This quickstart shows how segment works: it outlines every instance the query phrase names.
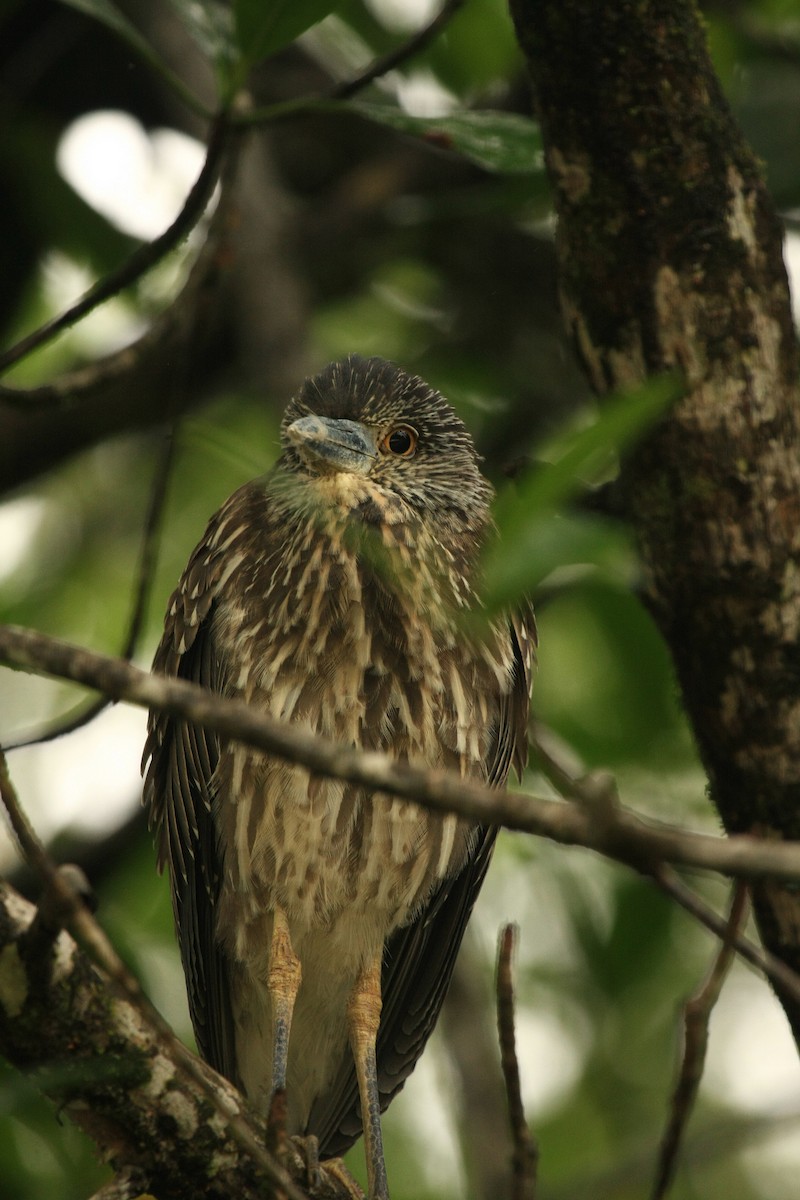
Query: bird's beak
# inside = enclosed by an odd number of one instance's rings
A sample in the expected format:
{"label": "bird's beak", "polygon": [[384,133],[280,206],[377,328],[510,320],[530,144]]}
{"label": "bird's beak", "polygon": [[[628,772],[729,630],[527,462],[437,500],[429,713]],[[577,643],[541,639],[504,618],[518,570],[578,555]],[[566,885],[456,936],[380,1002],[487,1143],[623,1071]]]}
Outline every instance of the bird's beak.
{"label": "bird's beak", "polygon": [[286,434],[308,466],[317,471],[336,472],[348,472],[364,475],[368,474],[377,456],[377,433],[364,424],[344,419],[325,418],[312,415],[296,419],[287,427]]}

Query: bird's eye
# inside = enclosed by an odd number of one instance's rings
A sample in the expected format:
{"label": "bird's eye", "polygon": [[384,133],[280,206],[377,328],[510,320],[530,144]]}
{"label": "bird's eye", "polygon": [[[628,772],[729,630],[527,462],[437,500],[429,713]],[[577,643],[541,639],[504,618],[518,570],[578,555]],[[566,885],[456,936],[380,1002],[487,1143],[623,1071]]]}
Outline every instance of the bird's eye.
{"label": "bird's eye", "polygon": [[416,450],[418,438],[417,432],[411,427],[407,425],[400,425],[391,430],[380,442],[380,448],[384,453],[388,453],[398,457],[409,458],[413,456]]}

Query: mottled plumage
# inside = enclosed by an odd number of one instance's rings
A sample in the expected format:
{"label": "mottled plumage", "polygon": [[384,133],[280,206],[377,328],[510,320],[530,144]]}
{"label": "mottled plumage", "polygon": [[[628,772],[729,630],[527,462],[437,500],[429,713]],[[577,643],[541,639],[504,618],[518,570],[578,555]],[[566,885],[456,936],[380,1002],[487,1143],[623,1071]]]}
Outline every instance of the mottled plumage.
{"label": "mottled plumage", "polygon": [[[212,519],[171,600],[154,670],[188,679],[344,743],[503,785],[511,766],[522,769],[534,633],[532,618],[499,621],[468,637],[462,617],[475,603],[477,553],[488,530],[491,489],[480,473],[472,442],[463,424],[437,392],[388,363],[351,357],[307,381],[284,415],[281,456],[272,473],[237,490]],[[286,1082],[290,1130],[316,1134],[323,1157],[343,1152],[362,1131],[359,1089],[348,1039],[351,1005],[371,963],[382,964],[383,1011],[377,1038],[377,1084],[383,1109],[413,1068],[438,1015],[464,928],[491,854],[494,831],[309,772],[161,714],[151,715],[145,795],[158,836],[161,863],[168,865],[192,1019],[201,1053],[264,1110],[273,1085],[272,967],[285,961],[303,975],[291,1010]],[[370,1179],[375,1196],[386,1187]]]}

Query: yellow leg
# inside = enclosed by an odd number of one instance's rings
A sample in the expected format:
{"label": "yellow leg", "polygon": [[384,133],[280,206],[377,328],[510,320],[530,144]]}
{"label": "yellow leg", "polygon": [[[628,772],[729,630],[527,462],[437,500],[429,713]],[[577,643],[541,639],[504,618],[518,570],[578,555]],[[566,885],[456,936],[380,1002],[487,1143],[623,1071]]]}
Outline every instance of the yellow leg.
{"label": "yellow leg", "polygon": [[363,969],[353,988],[348,1005],[348,1017],[351,1045],[356,1068],[360,1096],[368,1177],[369,1200],[389,1200],[388,1187],[382,1141],[376,1059],[376,1041],[382,1005],[381,994],[381,953]]}
{"label": "yellow leg", "polygon": [[286,916],[280,908],[275,908],[268,975],[268,986],[272,1003],[273,1025],[273,1058],[272,1081],[273,1092],[286,1087],[286,1076],[289,1041],[293,1010],[302,975],[301,964],[293,949]]}

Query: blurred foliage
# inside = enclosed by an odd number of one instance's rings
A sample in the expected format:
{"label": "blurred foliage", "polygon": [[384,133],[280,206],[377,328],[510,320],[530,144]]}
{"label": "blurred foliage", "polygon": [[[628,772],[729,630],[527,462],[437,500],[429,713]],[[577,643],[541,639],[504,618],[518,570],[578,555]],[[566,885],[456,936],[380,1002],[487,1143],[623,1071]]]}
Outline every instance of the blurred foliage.
{"label": "blurred foliage", "polygon": [[466,111],[439,117],[414,117],[392,105],[379,105],[352,101],[347,107],[353,112],[394,129],[418,135],[431,144],[455,151],[487,170],[513,175],[530,175],[543,172],[543,151],[538,130],[530,120],[517,115],[499,112]]}
{"label": "blurred foliage", "polygon": [[[503,601],[534,586],[541,641],[534,710],[591,767],[613,767],[626,804],[696,827],[714,828],[700,769],[661,639],[635,597],[638,565],[625,530],[597,509],[595,489],[613,475],[616,451],[639,427],[635,400],[620,399],[622,419],[597,418],[558,326],[550,209],[518,54],[503,0],[469,0],[439,40],[356,103],[359,119],[319,112],[275,127],[268,144],[275,170],[298,222],[292,263],[309,306],[304,338],[311,367],[352,350],[394,358],[439,386],[464,413],[504,494],[499,515],[504,535],[489,575]],[[646,1196],[675,1069],[679,1006],[703,976],[714,942],[643,881],[586,853],[504,835],[475,919],[487,976],[497,927],[511,918],[523,927],[518,968],[522,1075],[541,1155],[542,1198]],[[130,0],[121,12],[107,0],[80,0],[81,14],[46,0],[10,0],[0,14],[0,161],[5,233],[0,245],[0,327],[9,342],[60,307],[51,280],[66,262],[95,278],[120,261],[133,242],[70,190],[55,165],[59,139],[76,115],[118,107],[151,128],[166,124],[196,132],[195,120],[169,82],[176,65],[192,61],[180,38],[187,25],[223,95],[244,66],[283,47],[258,73],[258,101],[268,106],[319,90],[327,72],[344,77],[401,41],[410,21],[395,4],[237,1],[226,23],[212,4],[174,4],[175,31],[154,0]],[[19,622],[111,652],[123,645],[158,436],[152,432],[101,444],[15,495],[0,509],[0,621]],[[180,426],[148,625],[138,659],[146,665],[159,634],[164,603],[209,515],[239,483],[267,469],[277,453],[278,421],[287,396],[260,385],[257,361],[242,342],[238,367],[208,377],[203,406]],[[784,209],[800,205],[800,1],[734,1],[705,8],[710,40],[722,82]],[[724,1062],[702,1097],[673,1194],[676,1200],[791,1200],[798,1167],[763,1114],[781,1114],[782,1019],[764,987],[755,1016],[777,1079],[750,1111],[726,1093]],[[142,821],[96,868],[102,920],[167,1017],[191,1038],[165,885],[157,877]],[[4,1069],[0,1075],[0,1193],[19,1200],[85,1198],[106,1177],[84,1137],[40,1099],[31,1083]],[[416,1077],[387,1116],[387,1153],[395,1200],[442,1200],[478,1192],[438,1111],[420,1122]],[[16,382],[49,377],[131,337],[153,310],[144,287],[126,294],[90,342],[79,327],[17,370]],[[129,807],[107,813],[107,781],[93,772],[98,733],[90,727],[69,739],[84,763],[80,834],[126,822],[136,806],[139,743],[132,741],[116,768],[129,785]],[[76,701],[74,688],[14,677],[0,699],[3,740],[36,725]],[[51,833],[63,825],[32,749],[11,763],[32,814]],[[432,122],[396,105],[422,77],[454,112]],[[479,139],[484,170],[458,156],[465,135]],[[519,176],[519,133],[530,139],[531,176]],[[335,13],[296,47],[291,39],[329,11]],[[187,69],[185,87],[197,101],[206,85]],[[706,882],[708,898],[724,908],[722,887]],[[546,788],[532,763],[525,785]],[[119,37],[85,13],[103,16]]]}

